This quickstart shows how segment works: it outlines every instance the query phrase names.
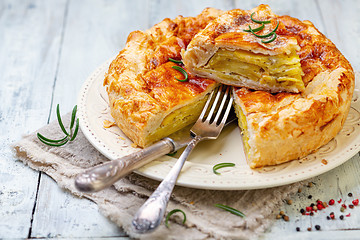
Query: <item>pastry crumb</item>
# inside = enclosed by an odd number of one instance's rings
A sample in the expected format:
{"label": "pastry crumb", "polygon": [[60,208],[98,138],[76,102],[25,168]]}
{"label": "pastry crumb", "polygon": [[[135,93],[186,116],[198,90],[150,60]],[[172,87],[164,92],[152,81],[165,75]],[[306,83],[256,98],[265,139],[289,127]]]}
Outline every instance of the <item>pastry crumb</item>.
{"label": "pastry crumb", "polygon": [[327,165],[328,161],[324,159],[322,159],[321,162],[325,165]]}
{"label": "pastry crumb", "polygon": [[103,127],[105,128],[109,128],[116,125],[116,123],[114,122],[108,121],[110,120],[104,120],[103,123]]}
{"label": "pastry crumb", "polygon": [[131,147],[136,148],[139,146],[135,143],[133,143],[132,142]]}

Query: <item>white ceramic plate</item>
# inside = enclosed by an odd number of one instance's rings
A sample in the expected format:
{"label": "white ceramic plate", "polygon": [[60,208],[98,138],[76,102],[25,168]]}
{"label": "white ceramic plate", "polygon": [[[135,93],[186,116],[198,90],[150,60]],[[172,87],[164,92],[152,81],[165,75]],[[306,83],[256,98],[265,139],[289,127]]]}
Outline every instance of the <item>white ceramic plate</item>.
{"label": "white ceramic plate", "polygon": [[[317,152],[299,160],[275,166],[267,167],[256,170],[250,169],[246,163],[240,131],[235,123],[225,128],[219,139],[202,142],[198,145],[188,159],[178,180],[177,185],[195,188],[225,190],[236,190],[266,188],[288,184],[310,178],[326,172],[340,165],[360,151],[360,93],[358,85],[355,90],[350,112],[343,128],[336,138],[321,148]],[[82,131],[93,146],[110,159],[115,159],[139,150],[139,148],[132,147],[132,143],[121,131],[117,126],[104,128],[104,120],[115,122],[110,114],[107,94],[102,84],[104,75],[108,68],[110,62],[106,62],[88,77],[81,90],[78,101],[78,114]],[[164,156],[137,170],[138,174],[157,180],[162,180],[176,161],[175,157]],[[218,175],[213,173],[212,167],[216,164],[223,162],[233,162],[236,166],[217,170],[222,174]]]}

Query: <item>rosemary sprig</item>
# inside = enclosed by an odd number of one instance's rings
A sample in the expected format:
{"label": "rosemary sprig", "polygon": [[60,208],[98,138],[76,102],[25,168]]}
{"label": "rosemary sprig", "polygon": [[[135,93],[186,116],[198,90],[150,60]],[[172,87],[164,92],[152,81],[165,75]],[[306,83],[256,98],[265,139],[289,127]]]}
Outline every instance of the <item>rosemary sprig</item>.
{"label": "rosemary sprig", "polygon": [[279,25],[279,20],[277,24],[277,25],[274,30],[267,34],[263,35],[259,35],[255,33],[255,32],[251,27],[250,25],[249,28],[249,29],[253,35],[260,38],[264,38],[274,35],[276,30],[277,30]]}
{"label": "rosemary sprig", "polygon": [[259,35],[255,33],[258,32],[264,29],[265,25],[271,23],[271,21],[262,21],[253,19],[253,15],[256,13],[254,11],[250,16],[250,17],[253,22],[261,24],[261,26],[257,28],[252,29],[250,25],[249,26],[248,25],[249,29],[245,29],[242,31],[252,33],[253,35],[259,38],[266,38],[271,37],[270,39],[266,40],[261,40],[262,43],[268,43],[272,42],[276,39],[277,35],[276,33],[275,33],[278,28],[279,24],[279,20],[274,30],[269,33],[264,35]]}
{"label": "rosemary sprig", "polygon": [[182,213],[184,218],[183,219],[183,223],[182,221],[183,225],[186,221],[186,214],[180,209],[174,209],[168,213],[165,220],[165,226],[168,227],[169,227],[168,222],[169,219],[171,215],[176,214],[174,213],[180,212]]}
{"label": "rosemary sprig", "polygon": [[242,218],[246,216],[245,214],[238,210],[233,208],[226,205],[220,204],[215,204],[214,206],[229,212],[235,215],[242,217]]}
{"label": "rosemary sprig", "polygon": [[265,25],[263,22],[262,25],[260,27],[253,29],[252,30],[249,24],[249,29],[245,29],[242,31],[247,32],[253,32],[251,31],[255,32],[262,31],[260,30],[264,29]]}
{"label": "rosemary sprig", "polygon": [[168,58],[169,61],[179,64],[183,64],[184,63],[180,60],[176,60],[171,58]]}
{"label": "rosemary sprig", "polygon": [[[70,133],[67,132],[63,124],[61,117],[59,108],[59,104],[58,104],[56,109],[58,122],[61,129],[65,135],[66,136],[60,139],[50,139],[45,137],[39,133],[37,133],[37,136],[40,141],[45,144],[51,146],[57,147],[62,146],[69,142],[73,141],[76,137],[79,129],[79,119],[76,119],[77,106],[74,107],[72,113],[70,127]],[[76,122],[75,128],[73,131],[74,125]]]}
{"label": "rosemary sprig", "polygon": [[183,74],[185,78],[183,79],[179,79],[175,77],[176,80],[182,82],[184,82],[188,80],[188,75],[186,71],[182,68],[178,66],[172,66],[173,69],[177,70]]}
{"label": "rosemary sprig", "polygon": [[220,163],[213,166],[213,172],[218,175],[220,175],[220,173],[216,171],[218,170],[218,169],[226,167],[233,167],[236,165],[233,163]]}
{"label": "rosemary sprig", "polygon": [[265,43],[269,43],[275,40],[277,36],[277,35],[278,34],[274,33],[272,38],[268,40],[263,40],[260,42]]}
{"label": "rosemary sprig", "polygon": [[254,11],[250,16],[252,21],[256,23],[263,24],[267,24],[272,22],[270,21],[262,21],[254,19],[253,20],[253,16],[255,13]]}
{"label": "rosemary sprig", "polygon": [[[188,80],[188,75],[187,73],[182,67],[178,66],[172,66],[172,68],[180,72],[184,75],[185,78],[183,79],[179,79],[175,77],[176,80],[182,82],[184,82]],[[170,58],[168,58],[168,60],[174,63],[183,65],[183,62],[181,60],[177,60]]]}

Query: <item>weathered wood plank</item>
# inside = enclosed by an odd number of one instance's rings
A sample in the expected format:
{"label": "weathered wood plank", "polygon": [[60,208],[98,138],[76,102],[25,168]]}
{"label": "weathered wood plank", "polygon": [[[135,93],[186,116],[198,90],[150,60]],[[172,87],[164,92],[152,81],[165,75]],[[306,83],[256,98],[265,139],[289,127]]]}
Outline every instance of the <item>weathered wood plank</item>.
{"label": "weathered wood plank", "polygon": [[317,5],[315,0],[292,1],[280,0],[271,0],[265,1],[257,0],[253,1],[239,0],[235,0],[235,4],[236,8],[246,9],[248,10],[253,8],[261,4],[268,4],[276,15],[289,15],[297,18],[301,20],[309,20],[313,22],[321,32],[324,28],[322,20],[318,13]]}
{"label": "weathered wood plank", "polygon": [[166,18],[170,18],[172,19],[180,15],[185,17],[190,16],[195,16],[201,13],[202,10],[207,7],[211,7],[223,10],[228,10],[234,8],[234,3],[230,0],[218,1],[214,0],[210,1],[203,0],[199,1],[194,0],[180,1],[171,2],[164,0],[155,0],[150,2],[150,19],[148,28],[150,27]]}
{"label": "weathered wood plank", "polygon": [[360,71],[360,50],[359,46],[360,40],[360,22],[359,20],[360,2],[355,0],[347,0],[343,1],[337,0],[329,1],[324,1],[326,2],[319,1],[319,7],[321,10],[324,23],[326,30],[326,36],[330,38],[350,62],[353,66],[354,70]]}
{"label": "weathered wood plank", "polygon": [[0,238],[24,238],[28,237],[38,184],[38,173],[18,162],[14,158],[9,145],[19,139],[23,134],[31,132],[47,123],[53,84],[58,58],[61,30],[58,26],[62,24],[65,1],[49,2],[29,0],[20,2],[6,1],[0,1],[0,103],[0,200]]}
{"label": "weathered wood plank", "polygon": [[[112,1],[94,0],[92,1],[69,1],[66,18],[63,45],[61,47],[61,56],[55,89],[52,112],[54,113],[54,108],[58,102],[63,113],[70,111],[75,104],[81,86],[87,77],[96,67],[117,54],[124,45],[128,34],[132,31],[138,29],[146,29],[148,24],[147,9],[142,6],[147,4],[143,1]],[[100,214],[96,205],[92,202],[85,199],[79,199],[59,189],[55,182],[46,176],[42,176],[39,188],[39,194],[33,222],[32,237],[116,237],[125,235],[118,227]],[[55,120],[55,113],[50,117]]]}

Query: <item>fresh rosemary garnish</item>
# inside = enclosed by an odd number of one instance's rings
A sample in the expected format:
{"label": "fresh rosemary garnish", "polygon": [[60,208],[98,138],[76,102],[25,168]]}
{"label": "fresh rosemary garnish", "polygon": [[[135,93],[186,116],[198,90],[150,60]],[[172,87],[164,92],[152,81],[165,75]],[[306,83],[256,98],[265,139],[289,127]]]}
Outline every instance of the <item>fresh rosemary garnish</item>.
{"label": "fresh rosemary garnish", "polygon": [[265,26],[265,25],[263,22],[262,25],[259,27],[251,30],[251,28],[249,24],[249,29],[246,29],[242,31],[249,32],[253,32],[251,31],[256,32],[261,31]]}
{"label": "fresh rosemary garnish", "polygon": [[[37,136],[40,141],[47,145],[57,147],[62,146],[69,142],[73,141],[76,137],[79,129],[79,119],[74,120],[76,119],[77,106],[74,107],[72,113],[70,127],[70,133],[67,132],[62,122],[62,121],[59,108],[59,103],[57,106],[57,119],[61,129],[65,135],[66,136],[60,139],[50,139],[45,137],[39,133],[37,133]],[[75,122],[76,122],[75,129],[73,130]]]}
{"label": "fresh rosemary garnish", "polygon": [[277,25],[274,30],[267,34],[263,35],[259,35],[255,33],[253,29],[249,26],[249,29],[254,36],[261,38],[266,38],[271,36],[274,35],[276,30],[277,30],[279,25],[279,20],[277,24]]}
{"label": "fresh rosemary garnish", "polygon": [[[184,82],[188,80],[188,75],[187,73],[182,67],[178,66],[172,66],[172,68],[180,72],[184,75],[185,78],[183,79],[179,79],[175,77],[176,80],[182,82]],[[183,62],[181,60],[177,60],[170,58],[167,59],[170,61],[178,64],[182,64],[183,66]]]}
{"label": "fresh rosemary garnish", "polygon": [[263,40],[260,42],[265,43],[269,43],[275,40],[277,36],[277,35],[278,34],[274,33],[272,38],[268,40]]}
{"label": "fresh rosemary garnish", "polygon": [[262,21],[253,19],[253,14],[254,16],[255,12],[253,12],[250,17],[251,17],[251,20],[256,23],[262,24],[260,27],[252,29],[250,25],[249,24],[249,29],[244,29],[243,31],[252,33],[255,36],[259,38],[267,38],[271,36],[272,36],[272,38],[267,40],[261,40],[262,43],[269,43],[275,40],[277,36],[277,34],[275,33],[278,28],[279,24],[279,20],[277,24],[277,25],[274,30],[269,33],[264,35],[259,35],[255,33],[258,32],[264,29],[265,25],[271,23],[271,21]]}
{"label": "fresh rosemary garnish", "polygon": [[215,170],[217,170],[221,168],[228,167],[233,167],[236,165],[233,163],[220,163],[213,166],[213,172],[218,175],[220,175],[220,173]]}
{"label": "fresh rosemary garnish", "polygon": [[180,212],[182,213],[184,218],[183,219],[183,223],[182,221],[183,225],[186,221],[186,214],[180,209],[174,209],[168,213],[165,220],[165,226],[168,227],[169,227],[168,222],[169,219],[171,215],[176,214],[174,213]]}
{"label": "fresh rosemary garnish", "polygon": [[214,206],[229,212],[235,215],[242,217],[242,218],[245,217],[245,214],[238,210],[228,206],[221,204],[215,204]]}
{"label": "fresh rosemary garnish", "polygon": [[173,69],[177,70],[183,74],[185,78],[186,79],[179,79],[175,77],[176,80],[182,82],[184,82],[188,80],[188,75],[186,71],[182,68],[178,66],[172,66]]}
{"label": "fresh rosemary garnish", "polygon": [[183,64],[184,63],[180,60],[176,60],[171,58],[168,58],[169,61],[179,64]]}
{"label": "fresh rosemary garnish", "polygon": [[271,23],[271,21],[262,21],[254,19],[253,20],[253,16],[255,13],[254,11],[250,16],[252,21],[256,23],[263,24],[261,23],[266,24]]}

